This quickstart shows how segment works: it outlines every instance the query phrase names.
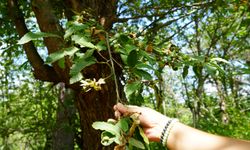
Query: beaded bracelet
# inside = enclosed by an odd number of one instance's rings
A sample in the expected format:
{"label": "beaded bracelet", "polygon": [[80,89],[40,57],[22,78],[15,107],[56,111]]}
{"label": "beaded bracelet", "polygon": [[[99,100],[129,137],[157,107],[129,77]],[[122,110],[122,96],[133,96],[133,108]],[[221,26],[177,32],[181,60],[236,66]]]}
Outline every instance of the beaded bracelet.
{"label": "beaded bracelet", "polygon": [[167,140],[170,134],[171,130],[173,127],[175,123],[179,121],[178,119],[173,119],[169,120],[166,124],[166,125],[163,130],[161,137],[161,142],[163,146],[164,144],[164,147],[167,143]]}
{"label": "beaded bracelet", "polygon": [[172,120],[169,120],[166,124],[164,128],[163,129],[162,133],[161,134],[160,141],[163,145],[163,139],[166,131],[168,127]]}

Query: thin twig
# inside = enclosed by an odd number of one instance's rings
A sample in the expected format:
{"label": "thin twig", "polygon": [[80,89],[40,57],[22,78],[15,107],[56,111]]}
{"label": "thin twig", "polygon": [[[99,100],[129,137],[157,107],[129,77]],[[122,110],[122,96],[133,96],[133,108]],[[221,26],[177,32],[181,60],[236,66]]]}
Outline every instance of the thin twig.
{"label": "thin twig", "polygon": [[109,36],[107,32],[106,33],[106,42],[109,55],[112,69],[112,72],[114,76],[115,85],[117,98],[117,103],[121,101],[120,98],[118,87],[117,77],[116,76],[114,64],[112,57],[111,51],[109,43]]}
{"label": "thin twig", "polygon": [[108,62],[108,61],[97,49],[97,54],[103,58],[104,60]]}
{"label": "thin twig", "polygon": [[111,59],[122,69],[123,69],[122,65],[119,63],[114,59]]}
{"label": "thin twig", "polygon": [[108,62],[109,62],[109,60],[106,62],[97,62],[97,64],[104,64],[108,66],[109,67],[111,71],[110,75],[109,75],[103,79],[106,80],[111,77],[113,73],[112,68]]}

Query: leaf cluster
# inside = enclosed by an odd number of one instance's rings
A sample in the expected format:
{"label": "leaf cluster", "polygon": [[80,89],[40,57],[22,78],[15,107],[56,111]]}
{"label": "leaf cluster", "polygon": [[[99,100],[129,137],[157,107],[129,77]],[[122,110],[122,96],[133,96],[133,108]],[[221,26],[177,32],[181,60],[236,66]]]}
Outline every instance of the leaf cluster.
{"label": "leaf cluster", "polygon": [[101,135],[101,142],[104,146],[108,146],[114,142],[118,145],[115,146],[115,150],[121,150],[138,148],[139,149],[144,149],[149,148],[149,142],[142,129],[139,125],[140,124],[139,115],[141,114],[135,113],[129,116],[120,118],[118,120],[110,119],[109,118],[107,122],[94,122],[92,125],[93,128],[97,130],[101,130],[103,131]]}

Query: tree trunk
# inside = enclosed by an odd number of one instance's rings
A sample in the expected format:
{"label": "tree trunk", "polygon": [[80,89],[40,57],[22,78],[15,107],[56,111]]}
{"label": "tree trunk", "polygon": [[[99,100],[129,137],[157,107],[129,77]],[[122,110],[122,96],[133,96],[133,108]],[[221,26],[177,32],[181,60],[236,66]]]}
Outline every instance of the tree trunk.
{"label": "tree trunk", "polygon": [[[82,132],[83,148],[85,150],[95,150],[104,149],[101,144],[100,146],[100,131],[94,130],[92,127],[92,123],[99,120],[100,121],[105,121],[109,118],[113,118],[114,116],[113,107],[116,102],[117,102],[116,95],[116,89],[113,78],[112,77],[105,80],[106,84],[102,86],[102,90],[98,91],[96,91],[93,89],[87,92],[79,91],[78,90],[78,94],[76,98],[76,104],[78,108],[79,113]],[[85,74],[85,77],[90,77],[95,78],[97,79],[102,78],[105,76],[107,77],[110,73],[110,68],[106,65],[95,65],[91,67],[90,67],[88,71],[89,74]],[[112,147],[106,147],[105,149],[112,149]],[[116,75],[120,76],[120,73]]]}
{"label": "tree trunk", "polygon": [[[24,48],[29,61],[34,69],[34,74],[36,78],[42,81],[47,81],[55,83],[64,82],[67,88],[72,88],[76,94],[75,101],[80,117],[80,123],[82,131],[82,140],[78,143],[82,143],[82,149],[87,150],[92,150],[103,149],[100,143],[100,132],[94,130],[91,125],[94,121],[103,120],[113,117],[113,106],[116,102],[117,96],[115,92],[116,91],[113,76],[105,80],[106,84],[102,86],[102,91],[96,91],[92,90],[86,93],[82,91],[80,86],[77,84],[73,86],[69,84],[70,74],[69,76],[70,63],[66,62],[65,65],[65,69],[60,68],[56,62],[52,66],[46,65],[37,52],[36,48],[32,42],[30,42],[24,45]],[[70,20],[72,16],[75,12],[79,13],[89,11],[87,12],[92,14],[90,16],[99,21],[106,31],[109,31],[112,27],[113,23],[116,18],[117,0],[67,0],[63,1],[33,0],[31,5],[41,32],[59,33],[62,36],[64,31],[59,22],[60,18],[59,17],[65,16]],[[17,0],[8,0],[8,8],[12,19],[15,24],[17,32],[21,36],[28,32],[25,22],[25,17],[22,12],[22,11],[18,5],[19,1]],[[96,79],[108,77],[111,73],[110,68],[106,65],[95,64],[85,69],[83,75],[85,79]],[[49,54],[57,51],[66,46],[62,38],[54,38],[48,37],[44,39],[44,43]],[[54,138],[55,139],[69,136],[65,134],[63,136],[60,130]],[[117,69],[116,74],[117,78],[121,77],[122,71]],[[62,114],[58,114],[58,122],[61,118]],[[84,19],[90,19],[89,16]],[[118,89],[122,92],[121,88]]]}
{"label": "tree trunk", "polygon": [[60,85],[57,110],[56,115],[56,121],[52,137],[52,149],[55,150],[73,150],[74,148],[74,134],[75,136],[74,129],[74,125],[73,125],[76,114],[76,110],[74,104],[74,92],[70,89],[65,88],[65,84],[60,82],[59,87]]}

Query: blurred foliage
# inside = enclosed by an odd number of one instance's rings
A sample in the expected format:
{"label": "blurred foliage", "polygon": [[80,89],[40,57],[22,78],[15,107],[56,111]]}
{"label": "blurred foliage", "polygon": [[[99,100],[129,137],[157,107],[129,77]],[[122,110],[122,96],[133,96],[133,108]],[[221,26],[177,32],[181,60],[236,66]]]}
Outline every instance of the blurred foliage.
{"label": "blurred foliage", "polygon": [[[31,75],[25,71],[27,70],[22,69],[22,65],[1,64],[1,68],[2,78],[0,79],[1,83],[0,98],[1,96],[0,107],[0,125],[1,123],[0,132],[0,141],[1,145],[0,149],[6,150],[9,149],[24,149],[28,148],[33,149],[40,149],[44,147],[46,143],[49,144],[51,143],[51,136],[55,120],[56,99],[57,91],[55,88],[51,87],[47,84],[31,79]],[[15,61],[16,59],[12,58],[2,57],[10,60]],[[7,61],[2,61],[5,63]]]}
{"label": "blurred foliage", "polygon": [[36,89],[32,86],[38,87],[42,87],[41,83],[38,82],[35,86],[28,83],[23,83],[25,84],[19,86],[20,89],[15,91],[13,94],[12,92],[8,95],[8,99],[1,101],[1,111],[0,115],[1,117],[0,121],[1,125],[0,132],[1,130],[1,145],[2,145],[1,149],[20,149],[18,148],[24,149],[28,147],[35,149],[39,149],[45,146],[46,142],[50,143],[51,142],[48,136],[51,135],[54,123],[55,117],[55,108],[56,106],[53,94],[52,92],[44,91],[38,88]]}

